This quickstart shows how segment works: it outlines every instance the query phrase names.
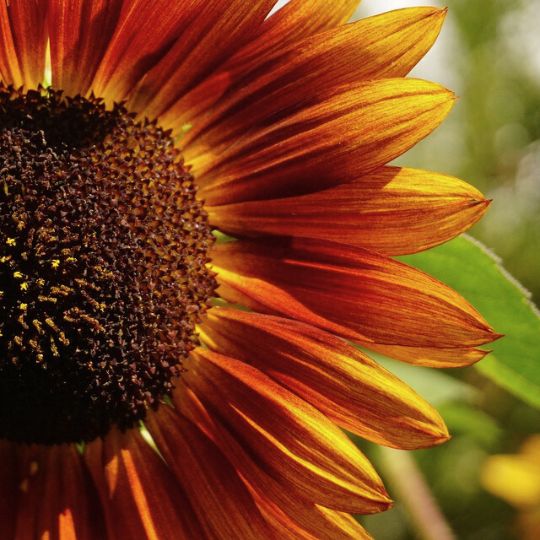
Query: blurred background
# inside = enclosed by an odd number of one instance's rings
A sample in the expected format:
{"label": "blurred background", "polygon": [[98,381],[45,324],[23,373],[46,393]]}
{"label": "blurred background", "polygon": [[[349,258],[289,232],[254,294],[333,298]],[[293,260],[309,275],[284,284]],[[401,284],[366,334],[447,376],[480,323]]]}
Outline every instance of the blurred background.
{"label": "blurred background", "polygon": [[[449,12],[439,41],[411,75],[441,83],[456,92],[460,99],[446,122],[432,135],[399,160],[401,164],[443,172],[463,178],[480,189],[493,203],[485,218],[470,232],[503,259],[505,267],[531,292],[536,303],[540,304],[540,0],[429,0],[363,0],[356,17],[364,17],[394,9],[419,5],[448,6]],[[457,538],[467,540],[540,539],[540,474],[536,481],[530,472],[511,469],[502,472],[492,466],[489,456],[496,454],[516,454],[531,434],[540,432],[540,413],[493,384],[473,369],[413,372],[407,367],[391,366],[437,406],[445,419],[453,436],[449,443],[434,449],[414,452],[413,457]],[[364,524],[377,540],[404,540],[423,537],[411,518],[408,498],[421,497],[410,478],[411,493],[402,498],[403,487],[395,484],[396,471],[387,466],[389,459],[407,483],[407,462],[364,445],[365,449],[378,465],[397,504],[391,512],[365,519]],[[484,488],[507,481],[507,494],[514,489],[521,495],[530,487],[538,499],[518,504],[508,495],[512,504],[492,495]],[[534,451],[540,468],[540,449],[539,445]]]}
{"label": "blurred background", "polygon": [[[540,0],[363,0],[355,17],[360,18],[399,8],[427,5],[450,8],[439,41],[413,72],[413,76],[438,82],[455,91],[460,99],[446,122],[432,135],[399,160],[400,164],[434,170],[463,178],[480,189],[493,203],[486,217],[470,232],[503,259],[505,267],[531,292],[536,303],[540,304]],[[411,453],[380,450],[361,441],[356,441],[375,463],[396,502],[394,510],[361,520],[377,540],[441,540],[452,537],[467,540],[540,540],[540,442],[534,446],[532,459],[511,458],[505,463],[491,457],[498,454],[516,455],[534,433],[540,433],[540,413],[498,387],[472,368],[434,371],[391,362],[388,367],[406,380],[438,408],[445,419],[453,436],[452,440],[441,447]],[[414,520],[414,512],[425,507],[432,494],[452,532],[422,529]],[[428,492],[424,494],[414,475],[419,472],[423,475]]]}

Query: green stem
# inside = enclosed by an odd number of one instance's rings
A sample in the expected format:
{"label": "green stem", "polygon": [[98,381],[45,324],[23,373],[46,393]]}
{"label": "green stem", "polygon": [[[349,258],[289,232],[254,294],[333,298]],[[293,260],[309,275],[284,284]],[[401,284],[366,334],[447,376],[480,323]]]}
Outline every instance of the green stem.
{"label": "green stem", "polygon": [[385,475],[399,502],[403,504],[410,519],[411,523],[419,538],[423,540],[457,540],[455,535],[441,511],[432,493],[414,459],[409,452],[380,447],[381,462]]}

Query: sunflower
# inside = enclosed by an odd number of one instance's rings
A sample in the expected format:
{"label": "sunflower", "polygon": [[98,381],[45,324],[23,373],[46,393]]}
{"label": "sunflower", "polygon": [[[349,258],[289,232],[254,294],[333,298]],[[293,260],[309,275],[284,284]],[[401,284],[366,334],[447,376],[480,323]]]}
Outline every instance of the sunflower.
{"label": "sunflower", "polygon": [[455,96],[437,84],[404,78],[438,36],[446,11],[433,8],[404,9],[348,24],[358,0],[293,0],[275,12],[276,0],[12,0],[0,2],[0,516],[2,538],[117,539],[283,538],[328,539],[369,537],[352,516],[386,510],[392,504],[377,474],[343,429],[380,444],[403,449],[425,448],[445,441],[449,435],[438,413],[415,392],[367,356],[357,345],[409,363],[437,367],[464,366],[483,358],[479,347],[497,337],[480,315],[456,293],[430,276],[391,258],[424,250],[453,238],[478,220],[489,204],[476,189],[457,179],[431,172],[385,165],[433,131],[450,110]]}

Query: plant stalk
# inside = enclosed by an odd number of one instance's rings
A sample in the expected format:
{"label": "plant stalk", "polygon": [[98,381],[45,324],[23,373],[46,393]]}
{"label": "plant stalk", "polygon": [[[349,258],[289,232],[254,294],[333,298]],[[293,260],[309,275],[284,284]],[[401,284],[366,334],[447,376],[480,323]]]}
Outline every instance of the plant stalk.
{"label": "plant stalk", "polygon": [[410,452],[379,447],[383,470],[396,497],[404,506],[414,529],[421,540],[456,540],[456,537],[435,499],[423,475]]}

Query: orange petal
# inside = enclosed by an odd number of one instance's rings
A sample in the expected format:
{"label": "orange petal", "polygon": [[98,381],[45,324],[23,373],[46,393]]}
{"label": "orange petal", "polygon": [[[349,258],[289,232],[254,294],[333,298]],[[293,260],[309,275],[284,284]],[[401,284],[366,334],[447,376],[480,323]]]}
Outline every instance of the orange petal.
{"label": "orange petal", "polygon": [[49,447],[41,446],[21,446],[17,446],[18,468],[18,481],[17,528],[13,538],[21,539],[40,538],[53,538],[61,540],[91,540],[104,537],[103,518],[93,487],[82,464],[81,458],[74,445]]}
{"label": "orange petal", "polygon": [[[241,63],[246,71],[250,68],[257,67],[260,63],[261,58],[268,58],[273,56],[287,45],[297,41],[347,22],[355,12],[361,0],[335,0],[332,4],[332,8],[328,9],[328,0],[291,0],[267,20],[258,39],[235,56],[232,63],[236,66]],[[249,58],[253,63],[248,63]]]}
{"label": "orange petal", "polygon": [[332,4],[332,8],[328,9],[327,0],[291,0],[266,21],[259,36],[250,44],[233,57],[226,67],[245,72],[260,66],[262,59],[266,60],[276,56],[288,45],[305,38],[342,24],[348,21],[355,12],[360,0],[335,0]]}
{"label": "orange petal", "polygon": [[375,169],[405,152],[439,125],[450,109],[454,100],[453,94],[436,84],[414,79],[387,79],[350,85],[336,92],[322,103],[308,108],[262,130],[257,130],[236,140],[234,145],[220,146],[198,156],[185,155],[202,187],[199,195],[213,205],[253,199],[281,197],[300,192],[315,191],[334,184],[341,178],[350,178]]}
{"label": "orange petal", "polygon": [[252,495],[255,502],[263,515],[278,534],[278,538],[290,537],[315,540],[329,540],[366,538],[365,532],[355,520],[348,520],[344,514],[323,508],[303,499],[286,477],[280,482],[271,477],[260,467],[227,429],[201,402],[190,389],[182,388],[174,395],[174,402],[179,412],[187,417],[217,445],[227,459],[234,467]]}
{"label": "orange petal", "polygon": [[203,343],[212,349],[250,364],[291,390],[318,409],[343,428],[377,443],[401,449],[412,449],[432,446],[448,440],[448,433],[440,415],[408,386],[359,351],[342,340],[316,328],[290,320],[231,309],[215,308],[210,311],[201,331]]}
{"label": "orange petal", "polygon": [[161,59],[180,36],[194,28],[200,33],[202,29],[199,24],[194,24],[197,16],[204,10],[204,6],[209,3],[204,0],[187,0],[180,2],[171,2],[167,0],[155,0],[151,2],[144,0],[131,0],[123,3],[122,9],[115,30],[108,47],[103,56],[92,85],[92,89],[95,93],[110,102],[123,100],[145,73]]}
{"label": "orange petal", "polygon": [[203,538],[199,524],[193,517],[193,512],[187,499],[178,486],[171,478],[170,472],[156,452],[145,442],[138,431],[133,429],[123,434],[116,430],[109,433],[104,440],[96,440],[88,445],[85,452],[85,458],[99,492],[107,523],[108,532],[111,538],[119,539],[127,538],[155,540],[166,538],[176,538],[180,539]]}
{"label": "orange petal", "polygon": [[[470,349],[498,338],[476,310],[453,290],[422,272],[402,263],[360,248],[315,240],[293,239],[260,243],[243,241],[219,245],[211,252],[221,286],[218,292],[226,300],[245,305],[259,311],[275,312],[307,322],[357,341],[381,352],[391,350],[394,357],[418,364],[415,349],[433,349],[436,358],[441,349]],[[452,360],[459,366],[464,360],[458,355]],[[269,296],[265,284],[273,287],[273,296]],[[309,312],[316,314],[320,319],[309,316]],[[336,332],[336,325],[346,330]]]}
{"label": "orange petal", "polygon": [[[427,347],[399,346],[374,343],[370,343],[365,345],[374,351],[389,357],[401,360],[417,365],[439,368],[450,368],[468,366],[473,364],[484,358],[490,352],[466,346],[460,347]],[[493,334],[489,341],[497,340],[501,335]]]}
{"label": "orange petal", "polygon": [[215,74],[182,97],[161,117],[162,124],[177,131],[182,125],[196,123],[195,130],[201,123],[203,113],[215,109],[223,94],[227,90],[236,91],[243,81],[253,78],[253,73],[263,64],[268,65],[269,60],[273,60],[285,52],[296,42],[346,22],[356,10],[359,0],[335,0],[332,5],[332,9],[328,9],[327,0],[292,0],[276,13],[266,20],[255,38],[219,67],[219,72]]}
{"label": "orange petal", "polygon": [[258,540],[262,538],[272,538],[268,524],[260,513],[247,489],[241,481],[236,471],[222,454],[219,448],[194,425],[183,417],[174,413],[169,407],[162,406],[158,412],[148,418],[148,428],[172,471],[183,486],[205,531],[205,538],[228,540],[235,538],[250,540]]}
{"label": "orange petal", "polygon": [[183,380],[203,402],[209,405],[218,416],[233,429],[246,448],[266,465],[268,471],[273,477],[293,484],[306,500],[337,510],[356,513],[370,513],[388,509],[389,501],[379,478],[368,461],[342,432],[319,411],[253,367],[237,360],[198,348]]}
{"label": "orange petal", "polygon": [[366,248],[388,255],[399,255],[419,252],[448,241],[473,225],[485,212],[489,203],[475,188],[456,178],[421,170],[384,167],[358,179],[313,194],[274,200],[250,201],[215,207],[207,207],[212,225],[226,233],[238,236],[279,235],[321,239],[335,241]]}
{"label": "orange petal", "polygon": [[203,80],[246,43],[255,37],[266,17],[275,3],[275,0],[214,0],[201,5],[189,25],[163,58],[159,62],[155,62],[130,99],[129,104],[131,110],[144,111],[145,116],[156,117],[171,107],[184,93]]}
{"label": "orange petal", "polygon": [[97,68],[115,30],[123,0],[94,0],[90,2],[83,0],[48,0],[49,9],[48,14],[52,69],[52,83],[55,88],[60,88],[68,95],[85,94],[96,72]]}
{"label": "orange petal", "polygon": [[0,2],[0,78],[6,85],[13,84],[18,87],[23,84],[23,77],[20,69],[17,55],[17,51],[9,19],[9,8],[7,2]]}
{"label": "orange petal", "polygon": [[[191,154],[196,155],[205,148],[212,148],[227,141],[234,141],[243,133],[279,120],[311,105],[319,103],[337,87],[368,80],[404,76],[427,52],[439,33],[445,12],[434,8],[411,8],[392,12],[362,20],[300,41],[264,60],[264,68],[250,72],[238,72],[234,68],[228,69],[232,82],[227,94],[207,114],[192,120],[193,127],[182,140],[183,147]],[[199,141],[191,142],[204,129]]]}
{"label": "orange petal", "polygon": [[348,538],[362,540],[373,540],[372,536],[362,527],[354,517],[349,514],[339,512],[323,507],[319,507],[320,512],[335,524],[342,531],[344,538]]}
{"label": "orange petal", "polygon": [[40,0],[17,0],[9,2],[4,1],[0,2],[0,77],[3,82],[18,87],[23,85],[27,88],[35,88],[42,82],[44,77],[47,36],[46,14],[47,2]]}

